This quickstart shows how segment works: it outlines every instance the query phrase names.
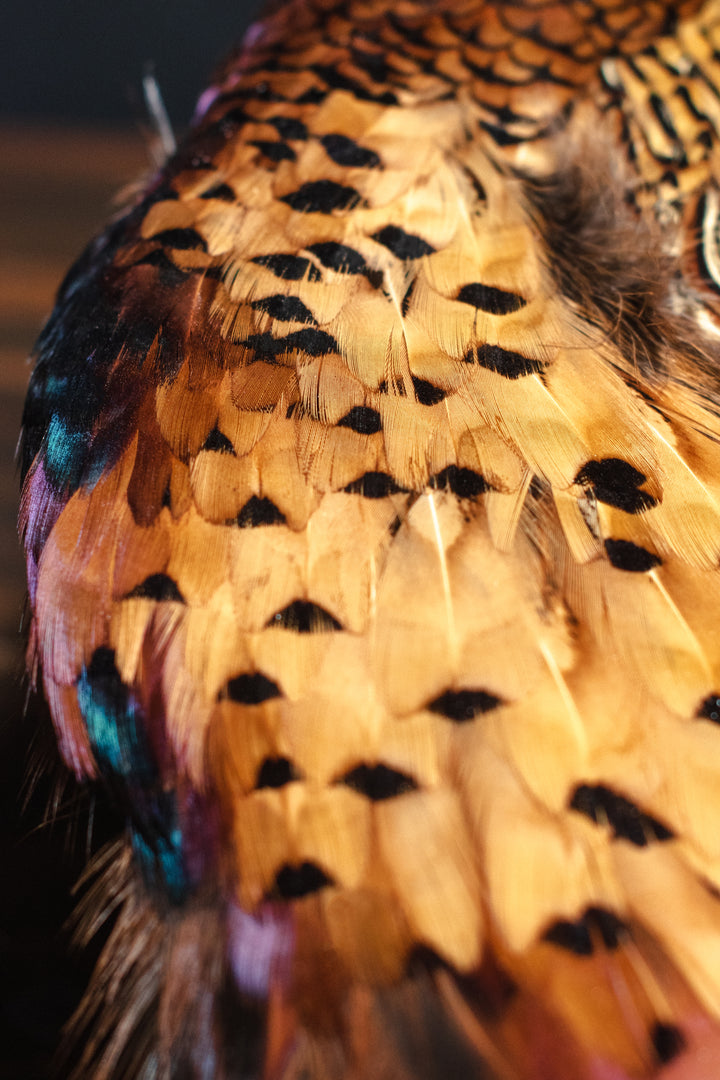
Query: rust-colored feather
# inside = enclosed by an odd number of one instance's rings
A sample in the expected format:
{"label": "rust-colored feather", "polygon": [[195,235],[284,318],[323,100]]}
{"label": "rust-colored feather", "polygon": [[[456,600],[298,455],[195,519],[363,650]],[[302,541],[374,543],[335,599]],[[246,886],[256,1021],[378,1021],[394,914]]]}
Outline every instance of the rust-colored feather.
{"label": "rust-colored feather", "polygon": [[90,925],[116,903],[120,913],[77,1021],[88,1029],[81,1075],[411,1080],[453,1075],[510,1080],[706,1080],[720,1070],[720,352],[718,194],[720,6],[716,3],[434,0],[291,0],[259,21],[201,100],[190,137],[70,272],[40,343],[24,419],[23,527],[33,614],[28,668],[41,671],[64,759],[81,779],[107,785],[127,810],[127,841],[110,855],[85,905]]}

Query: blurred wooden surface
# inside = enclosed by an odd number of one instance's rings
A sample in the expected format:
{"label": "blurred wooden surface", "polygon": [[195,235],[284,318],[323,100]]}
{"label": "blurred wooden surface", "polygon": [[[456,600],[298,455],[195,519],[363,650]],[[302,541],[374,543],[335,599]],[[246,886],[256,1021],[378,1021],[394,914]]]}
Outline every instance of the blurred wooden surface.
{"label": "blurred wooden surface", "polygon": [[40,1080],[52,1074],[50,1063],[60,1027],[78,998],[87,971],[80,961],[68,964],[65,944],[58,932],[72,905],[69,889],[85,854],[61,820],[53,829],[42,825],[53,780],[45,779],[36,788],[28,809],[21,810],[22,789],[27,779],[29,746],[50,727],[41,701],[35,701],[25,715],[20,625],[25,595],[24,569],[16,533],[19,480],[14,459],[30,366],[27,359],[39,331],[52,306],[54,294],[67,269],[90,238],[113,212],[116,192],[150,168],[141,135],[0,128],[0,867],[0,1080]]}

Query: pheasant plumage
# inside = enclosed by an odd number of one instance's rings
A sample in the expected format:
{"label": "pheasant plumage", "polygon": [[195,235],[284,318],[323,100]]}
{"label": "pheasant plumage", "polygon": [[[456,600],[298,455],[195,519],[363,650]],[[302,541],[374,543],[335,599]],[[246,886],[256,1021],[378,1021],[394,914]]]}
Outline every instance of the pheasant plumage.
{"label": "pheasant plumage", "polygon": [[42,678],[64,760],[79,777],[105,785],[127,813],[127,843],[107,851],[86,903],[88,934],[109,907],[120,911],[76,1023],[87,1030],[82,1075],[406,1080],[447,1076],[527,1080],[707,1080],[720,1070],[720,3],[539,0],[291,0],[255,25],[200,102],[191,136],[70,271],[40,342],[24,417],[22,523],[33,617],[27,662]]}

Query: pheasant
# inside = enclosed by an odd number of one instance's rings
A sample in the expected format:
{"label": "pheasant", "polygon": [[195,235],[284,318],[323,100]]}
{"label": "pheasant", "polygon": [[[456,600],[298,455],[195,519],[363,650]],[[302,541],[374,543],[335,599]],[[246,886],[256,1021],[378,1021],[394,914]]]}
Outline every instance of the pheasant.
{"label": "pheasant", "polygon": [[270,7],[200,99],[190,135],[70,270],[39,342],[23,420],[21,514],[32,616],[27,664],[50,704],[60,757],[80,780],[108,791],[127,819],[124,838],[99,856],[83,908],[88,937],[111,910],[117,915],[79,1014],[82,1077],[176,1077],[275,1080],[712,1080],[720,1064],[720,3],[601,0],[293,0]]}

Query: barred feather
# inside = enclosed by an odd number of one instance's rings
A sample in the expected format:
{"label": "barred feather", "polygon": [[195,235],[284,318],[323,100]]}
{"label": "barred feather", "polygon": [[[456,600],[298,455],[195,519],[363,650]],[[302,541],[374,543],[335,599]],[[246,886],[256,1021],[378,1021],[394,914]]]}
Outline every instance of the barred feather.
{"label": "barred feather", "polygon": [[81,1075],[410,1080],[451,1075],[508,1080],[706,1080],[720,1065],[720,417],[717,192],[719,3],[406,0],[390,9],[378,0],[290,0],[259,21],[202,98],[190,137],[69,273],[39,345],[24,417],[22,522],[33,616],[27,666],[41,673],[64,759],[81,779],[107,786],[127,810],[127,838],[85,906],[91,927],[114,895],[121,910],[76,1023],[87,1032]]}

